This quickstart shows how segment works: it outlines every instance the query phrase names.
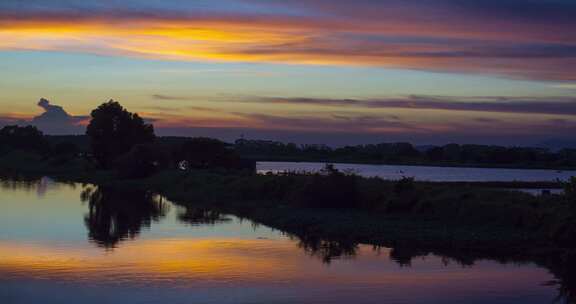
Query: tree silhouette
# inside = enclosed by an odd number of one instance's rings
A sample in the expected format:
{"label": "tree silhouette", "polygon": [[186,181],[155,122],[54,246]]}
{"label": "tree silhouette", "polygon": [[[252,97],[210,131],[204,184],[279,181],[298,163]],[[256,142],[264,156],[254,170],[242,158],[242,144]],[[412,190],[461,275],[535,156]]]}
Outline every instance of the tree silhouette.
{"label": "tree silhouette", "polygon": [[155,139],[154,130],[152,124],[146,124],[142,118],[136,114],[130,113],[117,102],[112,100],[101,105],[96,109],[91,112],[91,121],[87,128],[86,134],[90,137],[93,154],[99,165],[103,168],[109,168],[113,160],[119,156],[127,152],[134,146],[138,144],[150,143]]}
{"label": "tree silhouette", "polygon": [[119,176],[123,178],[144,178],[170,166],[171,160],[169,151],[157,143],[152,144],[140,144],[136,145],[128,152],[118,158],[114,161],[114,166]]}
{"label": "tree silhouette", "polygon": [[177,161],[186,161],[190,168],[201,168],[201,169],[218,167],[229,168],[239,167],[239,157],[233,150],[229,149],[225,143],[216,139],[199,137],[197,138],[192,138],[181,145],[174,153],[174,155]]}
{"label": "tree silhouette", "polygon": [[8,149],[12,149],[45,153],[48,149],[48,145],[44,137],[43,133],[33,126],[28,126],[22,127],[13,125],[11,126],[6,126],[0,129],[0,145],[4,146]]}

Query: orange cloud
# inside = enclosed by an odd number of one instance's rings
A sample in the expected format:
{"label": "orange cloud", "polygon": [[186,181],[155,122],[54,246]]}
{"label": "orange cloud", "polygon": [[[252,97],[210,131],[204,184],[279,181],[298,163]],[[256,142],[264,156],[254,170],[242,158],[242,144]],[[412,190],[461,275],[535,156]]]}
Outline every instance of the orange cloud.
{"label": "orange cloud", "polygon": [[158,59],[231,62],[257,62],[299,64],[376,66],[393,68],[506,75],[510,77],[557,80],[576,80],[576,73],[565,67],[576,64],[576,47],[566,43],[576,40],[572,31],[550,31],[546,28],[504,21],[480,24],[478,20],[466,20],[461,17],[429,20],[408,15],[404,22],[400,17],[367,21],[329,18],[313,18],[278,16],[142,16],[69,16],[63,15],[44,15],[0,16],[0,50],[30,50],[75,51],[110,55],[133,56]]}

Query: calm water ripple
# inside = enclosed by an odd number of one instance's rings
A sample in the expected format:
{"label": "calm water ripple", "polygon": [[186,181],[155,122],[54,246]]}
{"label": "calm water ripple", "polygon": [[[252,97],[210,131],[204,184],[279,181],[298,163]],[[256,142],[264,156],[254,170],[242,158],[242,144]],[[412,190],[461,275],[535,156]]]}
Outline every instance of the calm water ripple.
{"label": "calm water ripple", "polygon": [[[498,261],[465,257],[447,256],[396,248],[376,248],[366,245],[301,239],[261,225],[210,210],[180,207],[155,194],[111,191],[90,185],[58,183],[45,178],[36,180],[2,180],[0,184],[0,303],[234,303],[538,303],[550,303],[560,295],[571,294],[569,277],[554,276],[551,270],[530,261]],[[557,279],[557,284],[543,284]]]}

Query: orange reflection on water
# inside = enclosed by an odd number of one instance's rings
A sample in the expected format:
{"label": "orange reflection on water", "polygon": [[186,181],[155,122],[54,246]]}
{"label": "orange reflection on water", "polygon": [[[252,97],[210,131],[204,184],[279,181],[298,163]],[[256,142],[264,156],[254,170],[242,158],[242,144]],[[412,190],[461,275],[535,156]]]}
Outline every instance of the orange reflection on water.
{"label": "orange reflection on water", "polygon": [[161,239],[130,241],[113,250],[97,250],[93,247],[56,246],[45,244],[30,244],[0,241],[0,274],[8,278],[27,278],[84,281],[99,283],[145,283],[180,282],[212,284],[232,283],[239,284],[251,284],[290,283],[311,285],[378,286],[389,288],[403,288],[419,286],[435,294],[449,293],[449,288],[442,291],[441,287],[467,289],[471,286],[480,286],[484,288],[514,290],[537,285],[543,281],[544,270],[532,268],[507,268],[500,265],[483,267],[477,271],[470,269],[463,269],[458,266],[442,267],[440,258],[431,257],[415,262],[415,269],[400,267],[388,259],[389,249],[384,249],[376,255],[369,246],[360,246],[356,259],[349,262],[340,261],[328,266],[322,264],[318,259],[307,256],[291,241],[284,239],[224,239]]}
{"label": "orange reflection on water", "polygon": [[[162,240],[140,240],[136,242],[127,242],[122,247],[107,251],[103,250],[94,251],[91,247],[62,247],[39,244],[23,244],[16,242],[0,242],[0,272],[17,276],[83,280],[95,280],[102,281],[123,279],[131,281],[177,279],[247,280],[273,278],[278,276],[289,277],[293,270],[292,263],[285,261],[291,257],[286,254],[295,248],[287,242],[268,240],[208,239],[193,240],[181,239],[164,239]],[[271,242],[275,249],[270,252]]]}

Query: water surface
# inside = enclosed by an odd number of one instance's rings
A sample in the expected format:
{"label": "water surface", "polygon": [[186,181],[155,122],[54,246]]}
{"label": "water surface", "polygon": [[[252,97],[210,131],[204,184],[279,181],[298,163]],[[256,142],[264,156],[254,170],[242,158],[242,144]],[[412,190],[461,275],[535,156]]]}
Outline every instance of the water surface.
{"label": "water surface", "polygon": [[[347,172],[352,172],[365,177],[379,177],[390,180],[396,180],[406,177],[413,177],[417,180],[423,181],[444,182],[493,182],[497,181],[502,182],[520,181],[527,182],[543,182],[561,180],[567,180],[572,176],[576,176],[576,171],[543,170],[537,169],[513,169],[491,168],[447,167],[417,166],[385,165],[355,164],[333,164],[337,169]],[[316,172],[322,169],[326,163],[300,162],[257,162],[257,169],[259,173],[295,171],[300,172]]]}
{"label": "water surface", "polygon": [[58,183],[44,177],[40,180],[18,181],[4,179],[0,184],[0,303],[263,303],[551,303],[559,296],[569,293],[565,283],[545,284],[557,278],[547,269],[529,261],[477,259],[468,257],[444,256],[398,248],[374,248],[368,245],[295,237],[247,220],[205,209],[180,207],[159,196],[145,193],[112,191],[89,185]]}

